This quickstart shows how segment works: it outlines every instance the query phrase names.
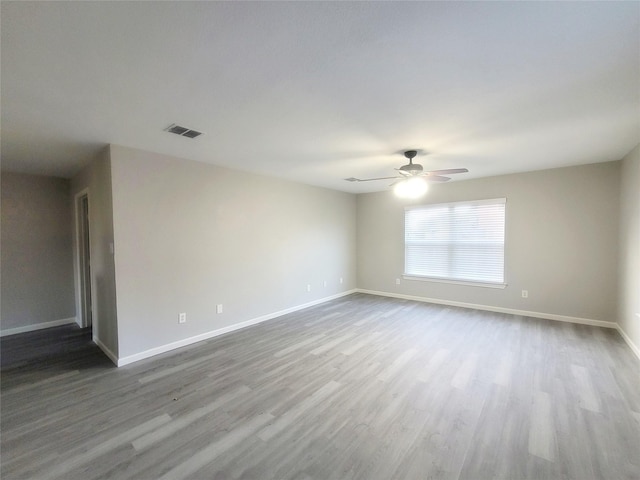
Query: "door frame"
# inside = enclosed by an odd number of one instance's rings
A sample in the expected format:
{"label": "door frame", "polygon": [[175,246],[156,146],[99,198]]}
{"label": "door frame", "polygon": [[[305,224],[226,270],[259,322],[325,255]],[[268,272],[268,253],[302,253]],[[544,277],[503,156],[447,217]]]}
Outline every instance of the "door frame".
{"label": "door frame", "polygon": [[83,249],[81,245],[84,240],[83,235],[85,229],[83,228],[81,215],[83,210],[82,201],[86,196],[87,202],[87,216],[89,220],[87,233],[89,237],[89,259],[93,259],[93,252],[91,247],[90,210],[91,201],[89,187],[83,189],[74,195],[74,216],[75,234],[74,245],[76,305],[76,323],[82,328],[86,328],[93,327],[95,320],[93,305],[95,305],[94,298],[95,287],[93,283],[93,275],[91,269],[91,260],[89,263],[89,277],[90,299],[90,311],[88,317],[85,313],[83,298],[83,266],[84,262],[82,257]]}

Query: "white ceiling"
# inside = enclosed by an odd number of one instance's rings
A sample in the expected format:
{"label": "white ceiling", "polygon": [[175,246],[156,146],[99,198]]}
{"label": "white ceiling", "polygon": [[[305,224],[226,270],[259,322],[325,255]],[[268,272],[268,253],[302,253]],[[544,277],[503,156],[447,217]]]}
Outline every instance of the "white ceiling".
{"label": "white ceiling", "polygon": [[[100,147],[113,143],[352,192],[388,189],[388,180],[354,185],[343,178],[389,176],[406,161],[399,152],[412,147],[425,152],[417,160],[427,169],[466,167],[471,172],[456,176],[460,179],[620,159],[640,141],[640,2],[342,2],[320,3],[298,2],[1,2],[2,168],[6,170],[68,177],[76,173]],[[174,122],[206,133],[192,140],[162,131]]]}

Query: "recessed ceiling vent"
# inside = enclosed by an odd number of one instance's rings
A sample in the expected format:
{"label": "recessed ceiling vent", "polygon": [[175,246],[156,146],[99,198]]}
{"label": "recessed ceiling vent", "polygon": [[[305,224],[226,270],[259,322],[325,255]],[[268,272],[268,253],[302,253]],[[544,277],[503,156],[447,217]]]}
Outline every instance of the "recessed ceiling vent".
{"label": "recessed ceiling vent", "polygon": [[165,131],[179,135],[185,137],[194,138],[203,134],[201,132],[181,126],[173,124],[165,129]]}

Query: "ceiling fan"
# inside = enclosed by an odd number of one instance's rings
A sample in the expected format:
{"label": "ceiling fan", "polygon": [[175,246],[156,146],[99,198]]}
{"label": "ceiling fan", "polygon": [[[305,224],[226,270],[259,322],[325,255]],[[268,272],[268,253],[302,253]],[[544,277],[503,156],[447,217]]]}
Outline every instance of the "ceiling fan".
{"label": "ceiling fan", "polygon": [[351,182],[362,182],[392,179],[407,179],[413,177],[422,177],[431,182],[445,182],[451,180],[451,178],[443,175],[447,175],[461,173],[467,173],[469,169],[463,168],[447,169],[428,171],[423,171],[422,165],[413,163],[413,158],[417,157],[417,150],[409,150],[404,152],[404,156],[409,160],[408,164],[402,166],[398,169],[396,169],[400,175],[398,175],[391,177],[383,177],[363,179],[352,177],[347,178],[344,180]]}

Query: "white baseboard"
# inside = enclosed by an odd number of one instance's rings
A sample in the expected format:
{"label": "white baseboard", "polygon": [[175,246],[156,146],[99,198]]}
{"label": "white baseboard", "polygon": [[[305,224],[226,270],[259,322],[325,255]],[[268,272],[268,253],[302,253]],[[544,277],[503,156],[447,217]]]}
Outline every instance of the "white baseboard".
{"label": "white baseboard", "polygon": [[125,357],[119,358],[115,362],[118,367],[126,365],[185,346],[215,337],[267,321],[281,316],[290,313],[333,300],[348,295],[356,293],[356,289],[326,297],[293,307],[258,317],[242,322],[191,337]]}
{"label": "white baseboard", "polygon": [[627,344],[631,349],[638,359],[640,359],[640,348],[638,348],[631,339],[621,327],[619,324],[616,324],[617,329],[620,334]]}
{"label": "white baseboard", "polygon": [[76,323],[76,317],[68,318],[47,322],[31,325],[0,330],[0,337],[35,331],[48,328],[60,326],[73,323]]}
{"label": "white baseboard", "polygon": [[91,339],[116,366],[118,365],[118,360],[117,355],[116,355],[103,343],[95,336]]}
{"label": "white baseboard", "polygon": [[388,292],[384,292],[361,289],[357,289],[357,292],[374,295],[390,297],[444,305],[488,311],[552,320],[580,324],[617,329],[618,327],[617,323],[562,315],[528,311],[492,306],[445,300],[422,297]]}

